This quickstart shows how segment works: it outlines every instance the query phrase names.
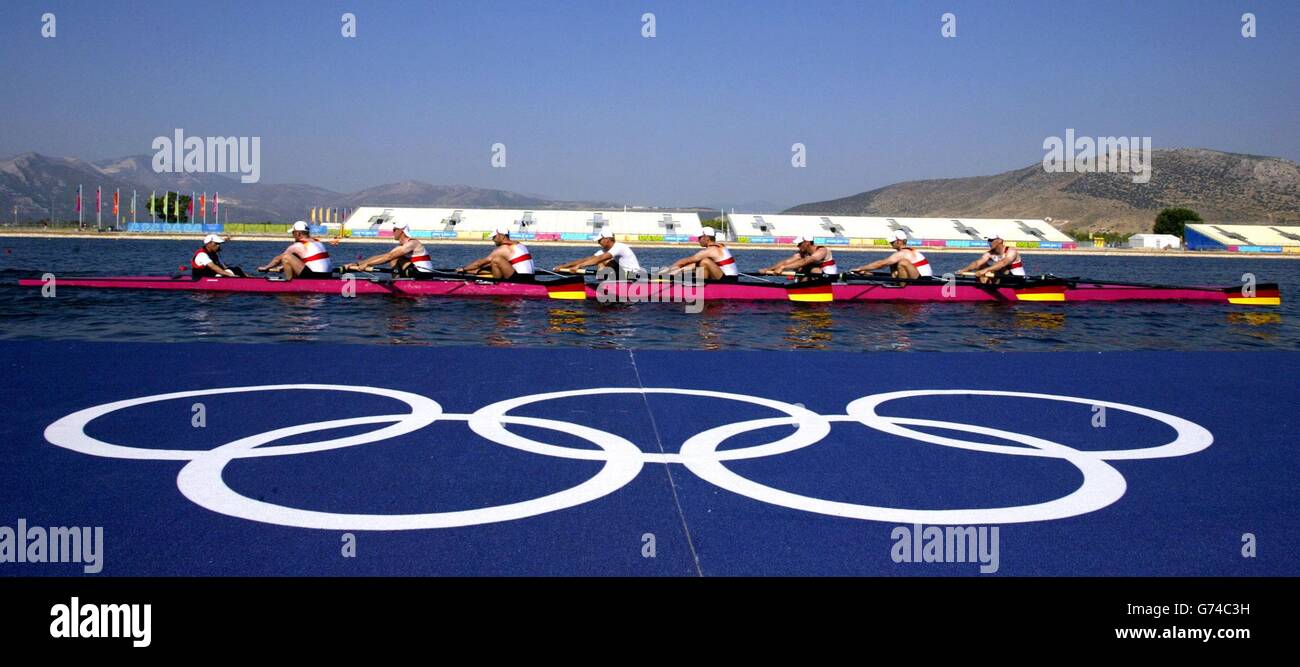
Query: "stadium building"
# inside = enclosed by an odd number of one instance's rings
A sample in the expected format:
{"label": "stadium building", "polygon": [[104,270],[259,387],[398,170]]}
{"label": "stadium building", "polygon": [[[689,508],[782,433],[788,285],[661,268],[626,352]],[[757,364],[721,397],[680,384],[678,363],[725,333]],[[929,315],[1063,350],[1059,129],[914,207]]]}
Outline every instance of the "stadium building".
{"label": "stadium building", "polygon": [[1186,246],[1189,250],[1209,250],[1235,252],[1270,253],[1300,253],[1300,226],[1250,225],[1223,225],[1202,223],[1186,224],[1184,234]]}
{"label": "stadium building", "polygon": [[907,234],[913,245],[924,247],[986,248],[986,238],[997,235],[1019,248],[1077,249],[1077,242],[1042,219],[922,218],[795,215],[774,215],[743,213],[727,214],[728,236],[740,243],[766,244],[789,244],[795,236],[810,236],[823,245],[862,246],[884,246],[899,229]]}

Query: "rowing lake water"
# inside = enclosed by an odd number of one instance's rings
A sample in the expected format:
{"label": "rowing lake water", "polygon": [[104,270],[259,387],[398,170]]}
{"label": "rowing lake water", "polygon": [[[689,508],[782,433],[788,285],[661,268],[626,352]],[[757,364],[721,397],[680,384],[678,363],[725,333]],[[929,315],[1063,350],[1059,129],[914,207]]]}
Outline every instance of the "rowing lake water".
{"label": "rowing lake water", "polygon": [[[38,289],[16,287],[17,279],[49,271],[61,276],[171,274],[188,261],[198,241],[0,238],[0,338],[122,341],[318,342],[384,345],[467,345],[608,348],[918,351],[1003,350],[1007,351],[1202,350],[1300,349],[1300,260],[1137,257],[1097,257],[1039,254],[1026,256],[1029,272],[1116,280],[1184,284],[1239,285],[1245,271],[1282,286],[1282,307],[1250,307],[1195,303],[819,304],[712,302],[696,315],[669,303],[614,304],[515,299],[410,298],[389,296],[263,295],[60,289],[54,299],[41,298]],[[249,270],[268,260],[286,244],[235,240],[227,245],[225,260]],[[431,245],[438,266],[457,266],[488,252],[488,245]],[[549,267],[596,250],[533,246],[541,267]],[[743,270],[755,270],[789,254],[785,251],[741,250],[735,252]],[[693,245],[677,249],[639,249],[643,266],[662,266],[692,251]],[[384,244],[349,244],[332,249],[337,260],[348,261],[384,250]],[[973,259],[969,254],[935,254],[931,258],[938,274],[956,269]],[[880,257],[883,253],[835,250],[838,263],[848,268]]]}

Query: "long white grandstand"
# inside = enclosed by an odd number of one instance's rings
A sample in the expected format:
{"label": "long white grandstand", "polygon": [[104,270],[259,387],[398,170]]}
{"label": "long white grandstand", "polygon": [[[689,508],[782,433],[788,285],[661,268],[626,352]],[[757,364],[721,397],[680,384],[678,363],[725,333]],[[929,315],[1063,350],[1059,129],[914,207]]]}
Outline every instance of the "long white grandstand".
{"label": "long white grandstand", "polygon": [[985,247],[987,237],[998,235],[1006,241],[1021,247],[1066,248],[1077,247],[1075,241],[1042,219],[919,218],[889,217],[834,216],[732,213],[727,215],[729,236],[738,242],[759,243],[782,243],[795,236],[809,236],[824,244],[853,245],[884,245],[896,231],[903,231],[916,245],[958,247]]}
{"label": "long white grandstand", "polygon": [[671,241],[686,242],[700,234],[702,226],[699,214],[694,212],[603,211],[376,207],[357,208],[341,226],[352,236],[390,236],[394,222],[406,222],[417,238],[481,239],[489,237],[496,228],[510,229],[513,238],[544,240],[588,240],[601,231],[610,231],[623,241]]}
{"label": "long white grandstand", "polygon": [[[513,238],[560,241],[586,241],[602,231],[612,232],[621,240],[633,242],[689,242],[697,238],[703,226],[697,212],[602,211],[393,207],[364,206],[357,209],[341,224],[346,233],[355,237],[391,237],[393,223],[404,221],[418,238],[484,240],[497,228],[509,229]],[[718,236],[734,242],[752,244],[788,244],[797,236],[810,236],[822,245],[883,246],[899,230],[906,232],[915,245],[931,247],[985,247],[985,238],[996,234],[1022,248],[1074,248],[1078,244],[1043,219],[1000,219],[831,216],[733,213],[726,215],[726,227]]]}

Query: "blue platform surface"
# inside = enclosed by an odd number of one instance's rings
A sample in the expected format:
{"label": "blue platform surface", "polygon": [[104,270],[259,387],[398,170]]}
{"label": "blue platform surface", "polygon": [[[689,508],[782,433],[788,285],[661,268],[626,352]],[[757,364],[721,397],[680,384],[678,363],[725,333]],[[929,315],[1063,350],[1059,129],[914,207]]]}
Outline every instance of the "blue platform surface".
{"label": "blue platform surface", "polygon": [[[0,529],[16,539],[19,519],[28,527],[103,527],[102,575],[778,575],[963,576],[1087,575],[1300,576],[1300,442],[1297,438],[1300,353],[959,353],[695,352],[553,349],[110,343],[0,342],[4,418],[0,423]],[[932,527],[941,537],[985,535],[985,556],[944,554],[945,562],[921,562]],[[5,562],[0,576],[84,575],[81,563]]]}

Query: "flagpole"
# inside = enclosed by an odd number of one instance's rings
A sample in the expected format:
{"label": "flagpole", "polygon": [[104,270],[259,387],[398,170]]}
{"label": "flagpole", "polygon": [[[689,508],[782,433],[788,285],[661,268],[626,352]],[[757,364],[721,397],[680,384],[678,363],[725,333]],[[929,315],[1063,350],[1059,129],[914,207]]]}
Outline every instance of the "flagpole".
{"label": "flagpole", "polygon": [[78,232],[84,227],[84,219],[82,199],[83,199],[83,186],[79,184],[77,196],[77,207],[79,227]]}

